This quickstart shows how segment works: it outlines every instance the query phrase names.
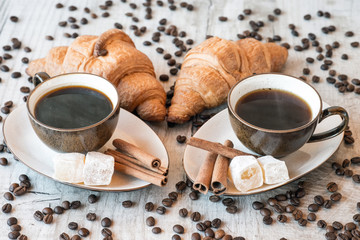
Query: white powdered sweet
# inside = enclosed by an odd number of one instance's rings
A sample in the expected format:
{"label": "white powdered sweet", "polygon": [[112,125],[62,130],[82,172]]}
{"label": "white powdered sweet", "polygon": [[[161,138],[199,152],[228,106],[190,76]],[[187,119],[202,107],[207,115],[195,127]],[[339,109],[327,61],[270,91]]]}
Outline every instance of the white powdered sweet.
{"label": "white powdered sweet", "polygon": [[265,156],[258,158],[259,163],[263,170],[264,178],[264,183],[269,184],[274,184],[282,182],[289,179],[288,169],[287,168],[285,162],[274,158],[275,157],[269,156]]}
{"label": "white powdered sweet", "polygon": [[84,173],[84,181],[85,185],[109,185],[111,181],[114,171],[114,159],[112,156],[97,152],[88,152],[86,156],[85,162]]}
{"label": "white powdered sweet", "polygon": [[258,162],[255,157],[251,156],[238,156],[233,158],[229,166],[228,174],[234,185],[240,192],[246,192],[249,190],[257,188],[263,185],[263,173],[261,168]]}
{"label": "white powdered sweet", "polygon": [[80,153],[60,153],[53,157],[54,168],[55,172],[53,176],[53,178],[58,180],[61,181],[71,183],[80,183],[84,181],[83,171],[85,163],[85,155]]}

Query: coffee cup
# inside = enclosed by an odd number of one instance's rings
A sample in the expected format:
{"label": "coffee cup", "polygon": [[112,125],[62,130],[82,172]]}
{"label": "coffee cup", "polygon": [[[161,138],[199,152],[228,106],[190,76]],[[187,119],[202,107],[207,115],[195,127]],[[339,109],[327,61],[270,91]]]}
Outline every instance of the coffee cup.
{"label": "coffee cup", "polygon": [[[71,73],[59,75],[51,77],[44,72],[35,74],[33,81],[35,87],[30,94],[27,101],[27,109],[29,118],[32,126],[36,134],[42,142],[55,151],[64,152],[83,152],[94,151],[102,147],[111,137],[115,130],[118,120],[120,108],[119,105],[119,96],[116,87],[109,81],[97,75],[86,73]],[[56,96],[65,97],[75,96],[78,104],[74,105],[64,101],[63,97],[56,100]],[[78,102],[89,103],[88,108],[85,108]],[[95,104],[107,104],[105,106]]]}
{"label": "coffee cup", "polygon": [[[245,147],[261,155],[271,155],[275,157],[282,157],[294,152],[300,148],[306,143],[321,141],[337,136],[344,131],[348,124],[349,119],[348,114],[344,108],[337,106],[333,106],[322,110],[322,100],[318,92],[312,86],[301,80],[295,77],[282,74],[268,73],[270,74],[260,74],[251,76],[236,83],[231,89],[228,95],[227,102],[229,117],[232,128],[237,137]],[[239,100],[257,91],[273,91],[275,90],[281,91],[296,96],[308,106],[310,114],[308,120],[293,128],[285,129],[273,129],[260,126],[240,116],[236,110],[237,107],[242,107],[237,105]],[[332,115],[339,115],[342,120],[338,126],[325,132],[314,134],[314,130],[319,122]],[[268,112],[261,121],[266,121],[270,117]],[[257,110],[260,117],[262,113],[260,106]]]}

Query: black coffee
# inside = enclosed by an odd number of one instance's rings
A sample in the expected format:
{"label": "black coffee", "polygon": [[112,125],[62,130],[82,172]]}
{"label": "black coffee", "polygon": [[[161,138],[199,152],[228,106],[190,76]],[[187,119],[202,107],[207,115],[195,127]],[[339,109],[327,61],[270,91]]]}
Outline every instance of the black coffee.
{"label": "black coffee", "polygon": [[265,89],[263,90],[257,90],[249,93],[241,97],[236,104],[235,110],[238,115],[247,122],[262,128],[276,130],[285,130],[299,127],[309,122],[313,116],[310,108],[306,102],[297,96],[289,92],[275,89]]}
{"label": "black coffee", "polygon": [[70,129],[79,128],[91,125],[100,121],[110,114],[113,108],[111,101],[102,93],[94,89],[81,86],[72,86],[58,89],[55,90],[42,97],[37,103],[35,107],[35,118],[41,122],[49,126],[65,129]]}

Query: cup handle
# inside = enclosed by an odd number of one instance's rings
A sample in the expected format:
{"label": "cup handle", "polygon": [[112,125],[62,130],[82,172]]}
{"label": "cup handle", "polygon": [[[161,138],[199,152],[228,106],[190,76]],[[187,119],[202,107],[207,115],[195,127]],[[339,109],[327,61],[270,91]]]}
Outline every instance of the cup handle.
{"label": "cup handle", "polygon": [[39,72],[35,74],[33,78],[33,83],[34,87],[35,87],[41,83],[51,78],[50,77],[46,72]]}
{"label": "cup handle", "polygon": [[342,122],[336,127],[327,131],[321,133],[315,134],[311,136],[308,142],[310,143],[312,142],[316,142],[329,139],[334,137],[338,135],[344,131],[348,125],[349,119],[348,113],[347,112],[344,108],[337,106],[333,106],[323,110],[319,119],[319,123],[326,118],[333,115],[338,115],[342,118]]}

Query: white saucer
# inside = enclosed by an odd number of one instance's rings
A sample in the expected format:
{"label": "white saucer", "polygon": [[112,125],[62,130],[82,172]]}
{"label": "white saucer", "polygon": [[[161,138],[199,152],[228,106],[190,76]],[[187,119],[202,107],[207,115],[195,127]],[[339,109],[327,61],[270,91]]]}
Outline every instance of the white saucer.
{"label": "white saucer", "polygon": [[[27,113],[26,105],[23,104],[11,112],[7,117],[3,125],[3,134],[7,145],[15,156],[27,166],[37,172],[45,176],[52,178],[54,172],[52,159],[56,152],[49,148],[39,139],[31,126]],[[136,145],[153,155],[161,159],[163,166],[168,167],[169,163],[168,155],[165,147],[157,135],[147,124],[131,113],[121,108],[117,127],[111,139],[98,151],[102,152],[109,148],[114,148],[111,141],[115,138],[120,138]],[[127,191],[134,190],[146,187],[151,184],[136,178],[115,172],[110,185],[104,186],[88,186],[81,184],[75,184],[63,183],[81,188],[99,191]]]}
{"label": "white saucer", "polygon": [[[289,180],[278,184],[270,185],[263,185],[262,187],[246,192],[239,192],[229,180],[228,183],[228,188],[225,194],[230,195],[247,195],[259,193],[276,188],[291,182],[314,170],[327,160],[336,151],[343,139],[343,133],[328,140],[315,143],[307,143],[297,151],[285,157],[281,158],[285,162],[289,172]],[[194,135],[195,137],[215,142],[223,143],[227,139],[231,140],[234,144],[234,148],[238,149],[242,151],[254,154],[254,153],[245,147],[237,138],[231,127],[227,109],[225,109],[206,122]],[[200,167],[206,156],[207,152],[204,150],[190,146],[187,146],[184,153],[183,163],[185,171],[188,177],[193,181],[195,180]],[[342,122],[340,116],[331,116],[320,123],[314,132],[322,132],[330,129]],[[329,107],[329,104],[323,102],[323,107],[325,108]]]}

